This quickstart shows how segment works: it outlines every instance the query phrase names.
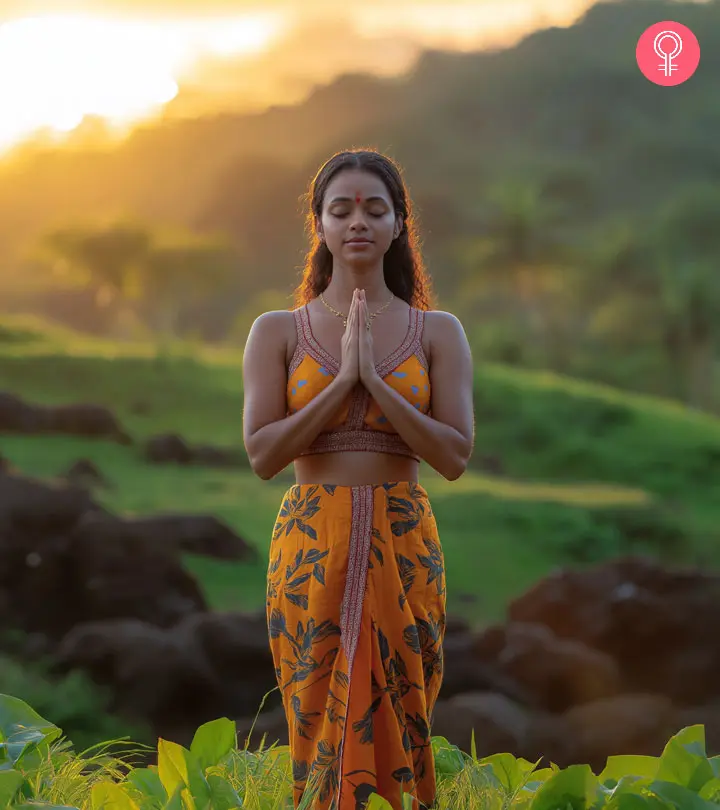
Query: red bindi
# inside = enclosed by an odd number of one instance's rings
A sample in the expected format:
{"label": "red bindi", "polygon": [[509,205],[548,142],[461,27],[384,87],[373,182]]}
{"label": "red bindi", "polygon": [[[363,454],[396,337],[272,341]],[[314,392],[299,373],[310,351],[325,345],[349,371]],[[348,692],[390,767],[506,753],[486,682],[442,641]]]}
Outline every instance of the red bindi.
{"label": "red bindi", "polygon": [[361,201],[361,195],[358,193],[356,193],[355,199],[356,203],[360,203]]}

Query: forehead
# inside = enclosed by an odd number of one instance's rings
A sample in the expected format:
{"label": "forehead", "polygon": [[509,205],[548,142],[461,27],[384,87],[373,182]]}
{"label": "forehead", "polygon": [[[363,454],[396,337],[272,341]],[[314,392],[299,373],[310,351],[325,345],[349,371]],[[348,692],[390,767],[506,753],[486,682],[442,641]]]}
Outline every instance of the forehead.
{"label": "forehead", "polygon": [[372,173],[359,170],[344,170],[334,177],[328,186],[325,197],[326,203],[330,204],[335,198],[342,197],[355,200],[357,194],[364,199],[371,197],[380,197],[390,205],[391,198],[383,181]]}

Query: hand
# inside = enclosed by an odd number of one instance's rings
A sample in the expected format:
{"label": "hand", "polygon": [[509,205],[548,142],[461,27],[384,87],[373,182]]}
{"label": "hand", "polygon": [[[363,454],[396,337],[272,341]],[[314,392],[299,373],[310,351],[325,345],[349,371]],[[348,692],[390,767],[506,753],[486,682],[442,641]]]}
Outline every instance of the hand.
{"label": "hand", "polygon": [[359,381],[359,359],[358,336],[359,306],[359,291],[355,289],[348,316],[346,328],[341,341],[341,365],[338,377],[352,386]]}
{"label": "hand", "polygon": [[371,332],[367,327],[369,316],[364,289],[359,293],[358,320],[359,377],[367,389],[371,382],[377,375],[374,362],[374,352]]}

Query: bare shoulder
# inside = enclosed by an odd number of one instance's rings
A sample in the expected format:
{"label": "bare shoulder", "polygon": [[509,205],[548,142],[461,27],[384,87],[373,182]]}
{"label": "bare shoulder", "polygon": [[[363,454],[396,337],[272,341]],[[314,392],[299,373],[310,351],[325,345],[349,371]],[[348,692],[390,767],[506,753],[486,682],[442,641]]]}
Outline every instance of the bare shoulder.
{"label": "bare shoulder", "polygon": [[293,311],[287,310],[272,310],[264,313],[256,318],[252,328],[255,330],[261,330],[265,333],[273,331],[280,331],[288,334],[290,330],[294,331],[294,316]]}
{"label": "bare shoulder", "polygon": [[456,349],[467,345],[466,334],[461,322],[455,315],[449,312],[438,310],[430,310],[425,313],[425,328],[430,346],[434,346],[443,349]]}
{"label": "bare shoulder", "polygon": [[256,318],[251,327],[246,346],[246,353],[253,353],[260,352],[266,356],[276,351],[286,353],[289,347],[295,348],[296,334],[293,311],[287,310],[272,310],[264,313]]}

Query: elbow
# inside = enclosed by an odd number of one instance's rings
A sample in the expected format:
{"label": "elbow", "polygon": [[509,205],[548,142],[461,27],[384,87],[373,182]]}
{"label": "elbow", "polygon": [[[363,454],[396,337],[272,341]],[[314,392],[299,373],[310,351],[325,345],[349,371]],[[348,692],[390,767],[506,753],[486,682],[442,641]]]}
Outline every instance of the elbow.
{"label": "elbow", "polygon": [[270,480],[276,475],[278,471],[273,469],[264,455],[249,447],[246,445],[246,450],[251,470],[259,478],[266,481]]}
{"label": "elbow", "polygon": [[457,480],[464,474],[467,469],[471,453],[472,448],[464,447],[447,460],[446,468],[441,473],[446,480],[451,481]]}
{"label": "elbow", "polygon": [[466,470],[468,464],[464,463],[458,463],[448,467],[448,469],[443,472],[443,476],[446,480],[451,481],[455,481],[459,479]]}
{"label": "elbow", "polygon": [[276,475],[278,471],[273,469],[261,460],[256,458],[251,458],[250,461],[251,469],[256,476],[265,481],[269,481]]}

